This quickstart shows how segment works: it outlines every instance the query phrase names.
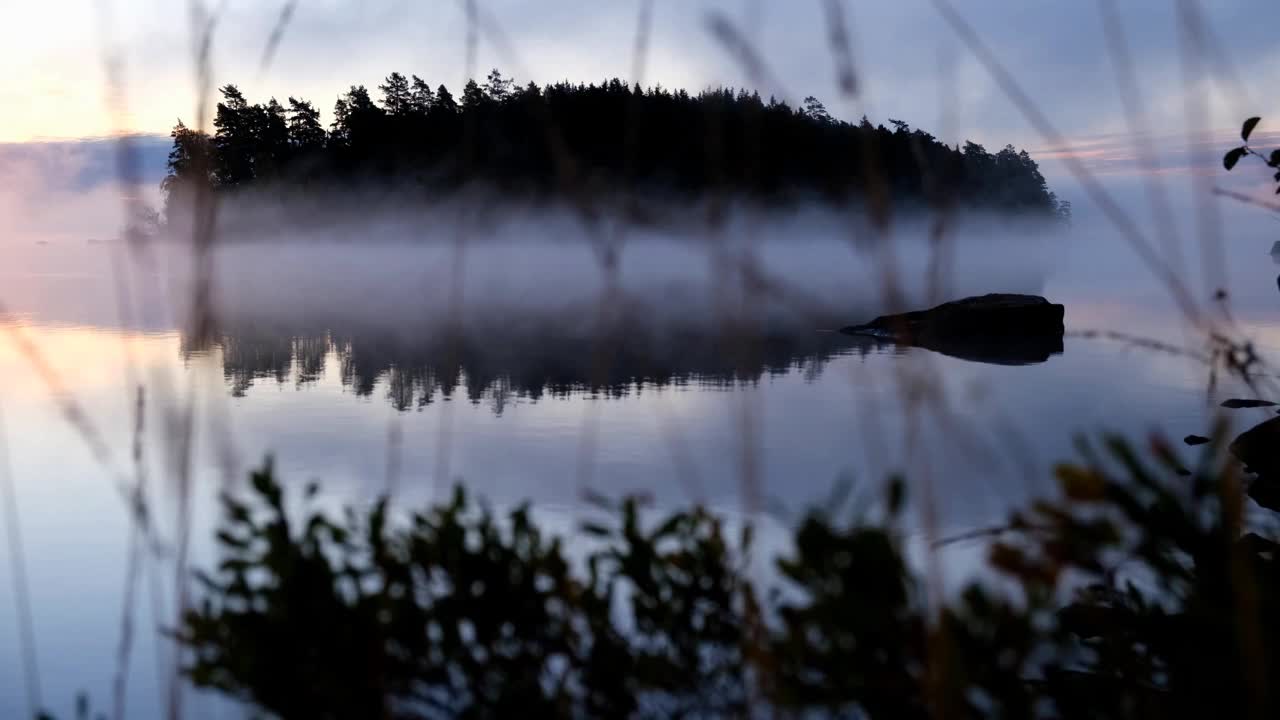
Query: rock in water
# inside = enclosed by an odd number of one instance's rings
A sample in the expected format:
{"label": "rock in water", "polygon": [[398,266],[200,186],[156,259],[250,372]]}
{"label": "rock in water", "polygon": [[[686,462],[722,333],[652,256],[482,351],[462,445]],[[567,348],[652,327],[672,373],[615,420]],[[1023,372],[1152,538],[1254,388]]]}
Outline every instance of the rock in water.
{"label": "rock in water", "polygon": [[1233,441],[1229,447],[1230,452],[1256,474],[1275,477],[1280,476],[1280,416],[1264,422],[1243,433]]}
{"label": "rock in water", "polygon": [[999,364],[1027,364],[1046,361],[1050,355],[1062,353],[1064,305],[1051,303],[1041,296],[1010,294],[989,294],[945,303],[931,309],[879,317],[867,324],[842,328],[841,333],[870,336],[901,344],[915,345],[960,358]]}
{"label": "rock in water", "polygon": [[1275,406],[1276,402],[1254,399],[1238,399],[1232,398],[1221,403],[1221,407],[1232,409],[1271,407]]}

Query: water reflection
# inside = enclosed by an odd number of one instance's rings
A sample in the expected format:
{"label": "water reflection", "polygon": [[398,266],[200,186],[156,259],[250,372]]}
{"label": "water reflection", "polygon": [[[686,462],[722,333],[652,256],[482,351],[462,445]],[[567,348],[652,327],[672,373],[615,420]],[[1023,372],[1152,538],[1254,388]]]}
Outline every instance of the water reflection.
{"label": "water reflection", "polygon": [[937,339],[929,342],[916,343],[916,346],[954,358],[986,364],[1012,366],[1033,365],[1048,362],[1052,356],[1064,354],[1063,335],[1028,335],[1016,337],[974,337],[962,339],[952,338]]}
{"label": "water reflection", "polygon": [[[620,398],[652,389],[693,386],[711,389],[757,384],[764,378],[797,372],[811,381],[821,375],[832,359],[843,355],[900,354],[903,350],[872,339],[815,330],[754,336],[710,335],[684,332],[676,339],[619,331],[593,338],[544,327],[531,331],[513,332],[498,340],[465,333],[404,335],[353,328],[335,329],[297,328],[291,332],[244,328],[223,330],[212,347],[199,347],[184,335],[180,351],[185,360],[218,354],[231,395],[242,398],[259,381],[304,388],[334,370],[344,389],[360,397],[371,397],[381,384],[391,405],[402,412],[461,397],[473,403],[488,401],[499,415],[509,398],[567,397],[576,394]],[[969,359],[999,363],[998,349],[969,352]]]}
{"label": "water reflection", "polygon": [[[1273,263],[1280,266],[1280,241],[1276,241],[1272,248],[1270,253]],[[1279,290],[1280,288],[1280,276],[1277,276],[1276,282]]]}
{"label": "water reflection", "polygon": [[[1205,432],[1205,368],[1187,358],[1070,336],[1065,355],[1056,346],[994,357],[989,348],[902,348],[816,331],[876,315],[876,286],[863,285],[829,254],[791,250],[777,262],[810,288],[820,276],[828,306],[840,312],[830,323],[789,315],[731,332],[717,324],[715,297],[673,295],[664,278],[630,277],[636,294],[671,301],[596,332],[592,287],[571,294],[563,277],[592,271],[565,260],[536,287],[524,272],[529,291],[482,294],[482,277],[470,285],[469,302],[488,301],[451,336],[426,316],[441,304],[427,273],[413,276],[407,250],[372,248],[355,251],[244,249],[220,296],[227,303],[217,344],[200,348],[181,336],[159,284],[135,274],[128,286],[138,309],[121,318],[108,263],[101,254],[55,260],[51,252],[0,267],[6,307],[123,464],[130,461],[137,384],[147,385],[146,467],[164,493],[172,489],[169,425],[192,395],[201,401],[192,486],[197,493],[194,537],[205,537],[222,476],[223,434],[240,471],[272,453],[282,476],[301,483],[317,477],[338,500],[364,502],[387,486],[394,426],[398,498],[423,503],[455,478],[496,503],[530,500],[571,526],[581,495],[585,448],[592,450],[591,488],[608,495],[642,491],[671,506],[696,498],[730,510],[741,507],[746,469],[758,474],[762,496],[793,509],[824,500],[838,476],[856,477],[863,489],[892,470],[931,474],[941,500],[940,530],[949,535],[1003,521],[1009,506],[1052,491],[1050,463],[1073,456],[1073,434],[1107,428],[1142,433],[1156,421],[1173,437]],[[21,503],[43,662],[60,671],[46,679],[50,696],[71,698],[80,688],[107,697],[118,634],[120,573],[128,559],[129,517],[112,484],[68,424],[36,367],[0,334],[0,381],[11,464]],[[1186,341],[1176,310],[1120,242],[1085,237],[1070,244],[1068,260],[1048,282],[957,272],[956,296],[1001,289],[1041,294],[1068,307],[1068,328],[1139,332],[1179,344]],[[1231,244],[1232,310],[1269,352],[1280,337],[1275,315],[1274,267],[1258,262],[1262,241]],[[131,706],[143,707],[156,693],[150,645],[140,642],[129,687]],[[11,624],[0,625],[0,667],[17,668]],[[22,704],[17,686],[0,686],[0,717],[15,716]],[[967,254],[974,267],[998,261],[1002,252]],[[500,263],[484,254],[473,265],[495,273]],[[1032,362],[1022,368],[990,363],[1014,359]],[[662,267],[692,268],[681,255]],[[2,596],[0,616],[14,617]]]}

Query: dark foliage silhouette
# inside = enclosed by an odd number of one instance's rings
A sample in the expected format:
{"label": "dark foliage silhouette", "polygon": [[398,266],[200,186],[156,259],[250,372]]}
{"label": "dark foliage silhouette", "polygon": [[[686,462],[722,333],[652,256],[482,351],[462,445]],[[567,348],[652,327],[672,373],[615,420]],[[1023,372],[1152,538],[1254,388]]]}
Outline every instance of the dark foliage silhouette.
{"label": "dark foliage silhouette", "polygon": [[[574,194],[587,187],[677,197],[698,197],[722,191],[778,201],[817,196],[833,200],[865,199],[872,182],[900,203],[946,203],[1052,216],[1069,214],[1069,206],[1058,201],[1028,154],[1009,145],[993,154],[977,143],[951,147],[900,120],[890,120],[891,129],[863,119],[856,125],[834,118],[818,100],[809,96],[799,108],[743,90],[709,89],[695,95],[683,90],[643,89],[615,79],[598,84],[519,85],[494,69],[483,84],[469,81],[457,101],[443,84],[433,90],[425,80],[392,72],[378,88],[380,102],[364,86],[353,86],[335,102],[332,124],[326,133],[312,104],[290,97],[287,109],[275,100],[251,105],[234,84],[221,87],[212,138],[202,138],[180,123],[174,130],[175,149],[166,189],[204,182],[218,188],[391,180],[434,190],[455,189],[472,182],[542,197]],[[205,141],[212,155],[208,174],[185,159]]]}
{"label": "dark foliage silhouette", "polygon": [[293,500],[267,466],[253,474],[250,497],[224,496],[218,568],[201,576],[205,599],[189,611],[177,632],[194,653],[186,674],[198,685],[233,694],[282,717],[493,717],[526,712],[555,717],[744,716],[754,711],[883,718],[968,717],[1265,717],[1279,671],[1280,625],[1265,612],[1280,594],[1275,518],[1245,512],[1252,489],[1228,455],[1223,424],[1190,470],[1167,441],[1155,439],[1144,454],[1116,437],[1081,445],[1082,462],[1057,468],[1061,497],[1037,502],[992,533],[987,562],[1000,581],[975,581],[930,610],[928,581],[906,558],[902,513],[907,502],[903,482],[891,481],[883,502],[848,518],[839,497],[803,518],[765,581],[753,565],[753,529],[699,508],[663,516],[636,501],[590,499],[596,509],[572,541],[584,551],[574,556],[538,526],[527,506],[498,515],[457,489],[452,499],[405,516],[381,500],[367,510],[348,508],[342,521],[310,504],[315,485]]}
{"label": "dark foliage silhouette", "polygon": [[1233,170],[1240,160],[1249,156],[1257,157],[1264,165],[1274,171],[1273,180],[1276,184],[1275,194],[1280,195],[1280,149],[1274,149],[1269,152],[1249,145],[1249,140],[1254,130],[1260,122],[1262,118],[1254,116],[1245,120],[1241,129],[1241,137],[1243,144],[1228,151],[1223,158],[1224,168],[1229,171]]}

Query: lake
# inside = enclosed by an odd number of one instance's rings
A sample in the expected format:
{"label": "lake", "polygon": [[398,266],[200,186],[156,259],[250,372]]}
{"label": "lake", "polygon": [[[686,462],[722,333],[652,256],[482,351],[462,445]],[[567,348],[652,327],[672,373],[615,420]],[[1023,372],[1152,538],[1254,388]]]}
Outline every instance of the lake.
{"label": "lake", "polygon": [[[568,215],[520,216],[452,231],[413,219],[372,228],[265,234],[214,251],[216,335],[207,343],[187,332],[188,253],[162,242],[137,250],[109,238],[9,238],[0,268],[0,471],[12,477],[19,537],[29,585],[41,689],[46,705],[67,713],[76,692],[87,689],[97,707],[109,707],[121,643],[132,533],[125,489],[141,476],[147,485],[162,547],[145,555],[131,606],[137,610],[127,675],[129,713],[150,716],[163,706],[171,651],[153,632],[155,618],[171,618],[179,527],[189,527],[194,565],[207,561],[217,491],[235,487],[268,453],[291,488],[320,479],[323,503],[366,502],[388,491],[405,507],[427,502],[459,481],[500,508],[532,500],[544,523],[567,530],[583,510],[584,492],[649,495],[658,508],[700,501],[735,516],[758,516],[769,538],[847,479],[868,500],[888,473],[905,472],[915,495],[936,501],[943,536],[1000,523],[1011,507],[1053,490],[1051,464],[1072,457],[1075,435],[1115,429],[1137,439],[1156,429],[1174,438],[1205,431],[1217,401],[1253,392],[1226,375],[1209,392],[1209,369],[1201,359],[1090,333],[1123,333],[1202,353],[1205,348],[1151,272],[1112,230],[1091,221],[1058,231],[991,219],[964,221],[946,245],[946,262],[933,264],[926,224],[895,226],[889,243],[851,232],[839,217],[817,213],[736,218],[718,230],[586,232]],[[1067,306],[1063,352],[1023,366],[983,363],[829,332],[885,312],[986,292],[1036,293]],[[1280,357],[1280,258],[1269,254],[1275,231],[1269,222],[1252,222],[1221,244],[1226,283],[1201,282],[1216,257],[1185,244],[1190,292],[1213,315],[1228,307],[1233,327],[1269,359]],[[0,716],[19,717],[27,705],[12,562],[0,571]],[[962,577],[981,551],[971,544],[955,547],[950,581]],[[1271,416],[1261,408],[1231,415],[1238,430]],[[190,716],[214,715],[220,703],[199,697]],[[1229,292],[1224,304],[1211,299],[1219,284]]]}

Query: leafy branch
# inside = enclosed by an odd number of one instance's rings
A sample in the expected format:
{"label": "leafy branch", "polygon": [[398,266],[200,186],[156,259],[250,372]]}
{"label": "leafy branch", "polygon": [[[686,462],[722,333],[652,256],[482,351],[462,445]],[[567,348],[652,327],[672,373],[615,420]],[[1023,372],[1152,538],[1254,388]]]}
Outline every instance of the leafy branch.
{"label": "leafy branch", "polygon": [[1255,156],[1262,160],[1268,167],[1276,170],[1273,178],[1277,183],[1275,194],[1280,195],[1280,149],[1274,149],[1268,153],[1250,147],[1248,143],[1250,136],[1262,118],[1255,116],[1245,120],[1242,126],[1241,137],[1244,144],[1228,151],[1223,158],[1223,165],[1226,170],[1231,171],[1241,159],[1247,156]]}

